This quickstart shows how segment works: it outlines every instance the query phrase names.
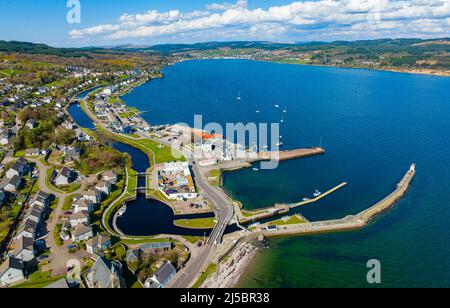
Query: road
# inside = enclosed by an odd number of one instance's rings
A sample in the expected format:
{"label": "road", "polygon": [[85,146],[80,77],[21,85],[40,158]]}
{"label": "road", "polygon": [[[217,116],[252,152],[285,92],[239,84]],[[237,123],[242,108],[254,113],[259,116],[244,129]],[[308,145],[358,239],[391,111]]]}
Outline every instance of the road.
{"label": "road", "polygon": [[47,220],[46,225],[47,233],[45,237],[46,243],[51,252],[50,260],[50,266],[53,275],[62,275],[66,274],[67,268],[67,262],[74,259],[80,259],[85,256],[79,256],[75,254],[70,254],[67,249],[66,245],[58,246],[54,237],[53,231],[56,225],[59,221],[59,218],[62,214],[64,201],[66,197],[72,194],[80,194],[83,190],[81,188],[71,194],[58,192],[51,189],[46,185],[47,170],[51,167],[44,165],[40,159],[29,159],[34,162],[35,162],[39,172],[38,188],[42,191],[51,194],[58,198],[58,202],[57,206],[53,211],[53,215]]}

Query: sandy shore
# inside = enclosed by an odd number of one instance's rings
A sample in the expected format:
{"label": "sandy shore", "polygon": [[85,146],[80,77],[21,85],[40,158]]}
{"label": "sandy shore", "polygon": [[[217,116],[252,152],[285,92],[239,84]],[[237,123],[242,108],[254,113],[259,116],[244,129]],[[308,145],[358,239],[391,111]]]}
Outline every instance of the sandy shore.
{"label": "sandy shore", "polygon": [[236,247],[223,262],[221,262],[218,266],[217,272],[213,275],[207,278],[204,282],[201,287],[204,288],[233,288],[237,283],[254,256],[256,254],[257,248],[254,244],[244,241],[237,245]]}

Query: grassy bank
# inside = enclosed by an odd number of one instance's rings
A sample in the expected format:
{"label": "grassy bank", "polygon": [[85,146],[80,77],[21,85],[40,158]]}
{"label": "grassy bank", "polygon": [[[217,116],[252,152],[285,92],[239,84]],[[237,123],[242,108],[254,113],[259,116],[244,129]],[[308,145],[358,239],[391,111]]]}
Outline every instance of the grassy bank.
{"label": "grassy bank", "polygon": [[174,221],[174,225],[185,228],[194,229],[213,229],[216,223],[214,217],[210,218],[207,218],[191,219],[184,219],[176,220]]}

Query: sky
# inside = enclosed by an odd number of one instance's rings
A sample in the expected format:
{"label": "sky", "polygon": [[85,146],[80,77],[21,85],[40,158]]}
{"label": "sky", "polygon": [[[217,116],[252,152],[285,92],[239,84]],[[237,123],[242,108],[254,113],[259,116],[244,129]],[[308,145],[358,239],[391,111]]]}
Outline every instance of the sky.
{"label": "sky", "polygon": [[351,40],[383,38],[433,38],[450,36],[450,0],[254,0],[58,0],[0,0],[0,40],[14,40],[48,44],[57,47],[108,46],[124,44],[147,45],[170,43],[188,43],[213,41],[252,40],[284,42]]}

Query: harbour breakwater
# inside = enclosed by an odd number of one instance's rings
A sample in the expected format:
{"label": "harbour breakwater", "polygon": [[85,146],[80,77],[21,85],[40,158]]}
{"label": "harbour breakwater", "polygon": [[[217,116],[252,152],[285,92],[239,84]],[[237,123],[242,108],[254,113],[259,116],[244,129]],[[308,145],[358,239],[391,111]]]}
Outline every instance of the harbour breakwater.
{"label": "harbour breakwater", "polygon": [[398,184],[394,192],[371,207],[355,215],[347,216],[341,219],[302,223],[283,226],[275,230],[268,230],[264,224],[260,229],[263,236],[270,237],[288,235],[296,235],[320,233],[341,231],[359,229],[364,227],[377,216],[383,212],[389,209],[399,200],[403,197],[409,188],[416,172],[416,168],[415,164],[412,164],[409,170]]}

